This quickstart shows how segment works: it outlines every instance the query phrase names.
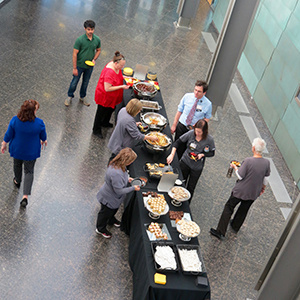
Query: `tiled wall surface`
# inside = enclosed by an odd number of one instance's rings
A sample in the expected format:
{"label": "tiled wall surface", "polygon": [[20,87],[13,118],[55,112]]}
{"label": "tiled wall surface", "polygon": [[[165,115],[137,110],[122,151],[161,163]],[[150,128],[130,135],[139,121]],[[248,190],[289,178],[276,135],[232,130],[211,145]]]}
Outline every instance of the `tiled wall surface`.
{"label": "tiled wall surface", "polygon": [[[239,63],[238,68],[265,121],[275,140],[295,180],[300,188],[300,136],[299,132],[300,122],[300,108],[297,104],[294,98],[300,83],[300,6],[299,0],[280,0],[276,1],[266,0],[261,0],[255,19],[250,30],[249,37]],[[229,0],[224,1],[218,1],[213,18],[215,26],[220,31],[229,2]]]}

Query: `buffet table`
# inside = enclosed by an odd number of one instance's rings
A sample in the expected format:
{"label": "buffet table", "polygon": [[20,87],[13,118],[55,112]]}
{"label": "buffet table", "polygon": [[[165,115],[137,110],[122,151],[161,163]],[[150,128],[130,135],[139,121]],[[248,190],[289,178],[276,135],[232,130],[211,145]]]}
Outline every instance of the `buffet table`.
{"label": "buffet table", "polygon": [[[162,216],[157,220],[151,219],[144,205],[142,192],[149,191],[157,191],[158,179],[150,179],[145,187],[138,192],[130,193],[124,203],[124,210],[121,229],[130,235],[129,254],[129,260],[130,266],[133,272],[133,300],[140,300],[149,299],[154,300],[187,300],[206,300],[210,299],[210,287],[207,280],[207,285],[196,285],[197,275],[184,275],[181,269],[175,272],[162,273],[155,269],[154,260],[151,248],[151,242],[148,236],[145,225],[154,222],[166,224],[170,237],[169,241],[176,245],[180,244],[199,245],[198,238],[192,238],[190,242],[184,242],[179,238],[179,234],[175,227],[172,226],[168,213]],[[133,148],[138,156],[135,162],[129,166],[130,176],[135,178],[142,176],[150,178],[144,169],[145,163],[166,163],[166,159],[169,154],[171,149],[156,155],[147,152],[143,142],[139,142]],[[183,202],[181,207],[176,207],[171,204],[171,199],[167,193],[159,193],[164,195],[171,211],[183,211],[186,213],[191,213],[188,201]],[[135,98],[132,89],[124,90],[123,103],[116,108],[116,114],[122,106],[126,106],[130,99]],[[158,102],[162,108],[157,112],[167,118],[160,90],[152,100]],[[166,284],[164,285],[154,283],[154,273],[161,273],[166,274]],[[182,178],[176,154],[172,166],[175,172],[178,171],[180,180]],[[204,263],[201,256],[203,271],[200,277],[207,279]],[[170,127],[167,126],[162,132],[171,137]]]}

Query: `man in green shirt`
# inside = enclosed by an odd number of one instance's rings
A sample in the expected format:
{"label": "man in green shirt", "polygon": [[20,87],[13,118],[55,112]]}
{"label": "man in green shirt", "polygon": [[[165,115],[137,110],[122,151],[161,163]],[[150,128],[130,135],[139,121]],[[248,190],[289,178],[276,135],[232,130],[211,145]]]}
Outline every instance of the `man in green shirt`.
{"label": "man in green shirt", "polygon": [[94,34],[95,26],[95,22],[91,20],[84,21],[85,34],[76,39],[74,46],[73,53],[73,78],[70,85],[68,92],[68,97],[65,101],[65,105],[68,106],[70,105],[75,91],[80,78],[83,73],[82,84],[80,90],[80,96],[79,100],[85,105],[88,106],[91,104],[85,99],[86,95],[86,92],[91,75],[93,70],[93,66],[90,66],[85,63],[86,61],[90,61],[94,64],[100,54],[101,50],[101,42],[99,37]]}

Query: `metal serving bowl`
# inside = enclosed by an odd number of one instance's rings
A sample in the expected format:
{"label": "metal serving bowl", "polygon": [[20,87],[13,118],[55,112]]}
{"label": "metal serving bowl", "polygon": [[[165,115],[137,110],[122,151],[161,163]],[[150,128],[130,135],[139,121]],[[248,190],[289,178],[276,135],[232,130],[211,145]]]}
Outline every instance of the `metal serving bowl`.
{"label": "metal serving bowl", "polygon": [[159,145],[155,145],[151,143],[151,142],[146,139],[144,141],[145,146],[148,152],[152,153],[153,154],[161,153],[162,152],[167,151],[170,147],[172,143],[171,137],[170,139],[166,134],[159,132],[151,132],[147,134],[146,135],[146,136],[155,134],[158,135],[162,136],[167,140],[167,144],[163,146]]}
{"label": "metal serving bowl", "polygon": [[153,84],[149,82],[135,82],[137,83],[133,84],[133,89],[135,94],[137,98],[142,99],[150,99],[154,97],[157,93],[157,90]]}
{"label": "metal serving bowl", "polygon": [[148,125],[150,130],[157,130],[161,131],[165,128],[168,123],[167,119],[163,116],[160,114],[152,112],[147,112],[149,113],[142,114],[141,117],[140,116],[142,122]]}

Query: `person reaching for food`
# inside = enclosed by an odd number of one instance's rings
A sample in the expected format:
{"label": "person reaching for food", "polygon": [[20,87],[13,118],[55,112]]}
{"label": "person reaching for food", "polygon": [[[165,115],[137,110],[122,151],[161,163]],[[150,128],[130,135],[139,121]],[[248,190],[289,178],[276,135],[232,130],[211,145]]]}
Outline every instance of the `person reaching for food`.
{"label": "person reaching for food", "polygon": [[189,200],[190,203],[198,181],[202,173],[205,162],[205,158],[214,156],[215,152],[215,146],[213,137],[208,134],[208,124],[206,120],[200,119],[194,126],[194,130],[191,130],[184,134],[177,140],[174,142],[173,147],[171,153],[167,158],[167,162],[169,165],[173,161],[177,148],[184,144],[188,145],[180,161],[180,168],[182,172],[184,181],[185,179],[187,188],[191,194],[191,198]]}

